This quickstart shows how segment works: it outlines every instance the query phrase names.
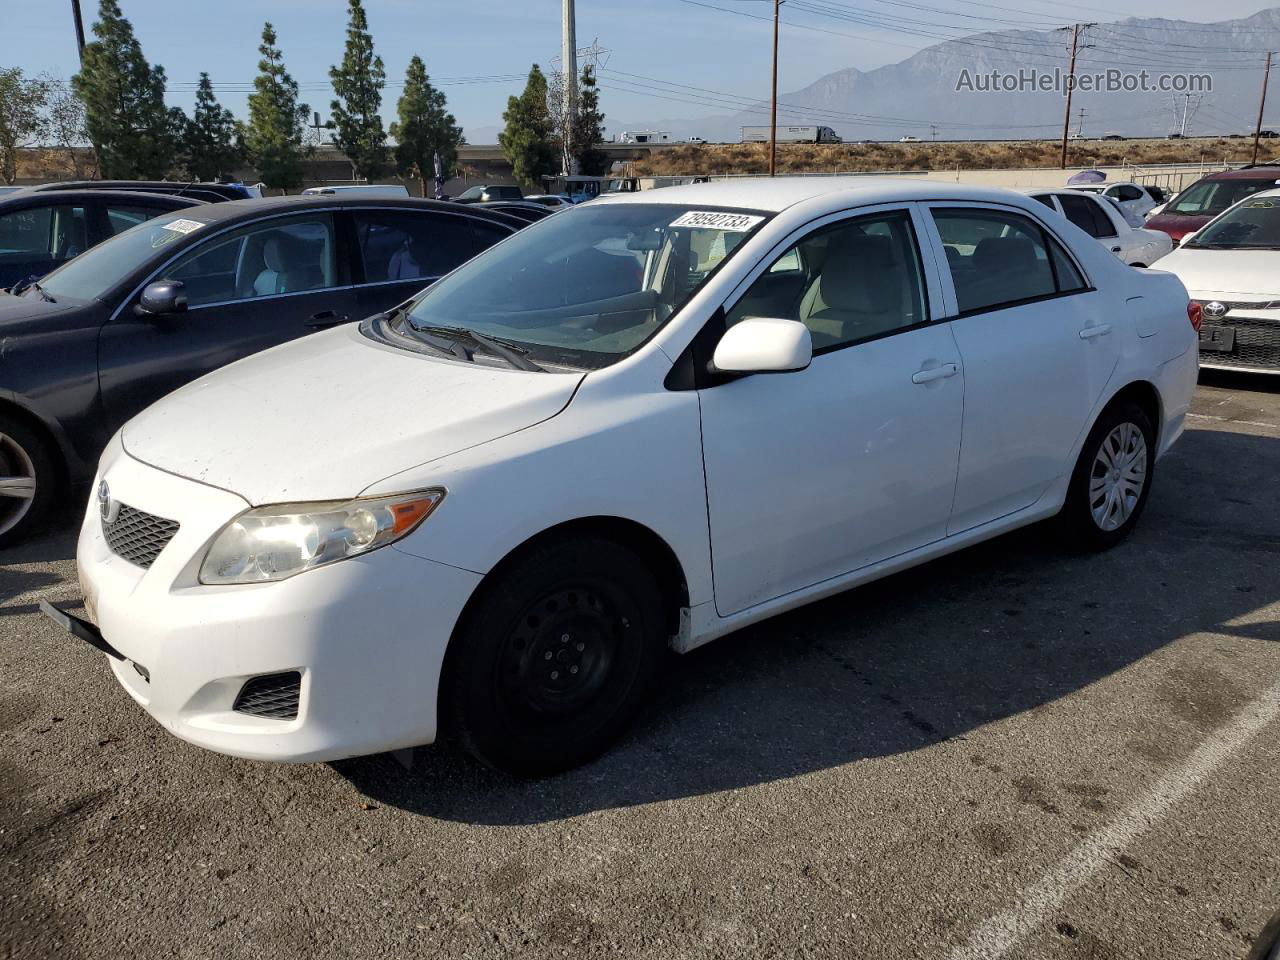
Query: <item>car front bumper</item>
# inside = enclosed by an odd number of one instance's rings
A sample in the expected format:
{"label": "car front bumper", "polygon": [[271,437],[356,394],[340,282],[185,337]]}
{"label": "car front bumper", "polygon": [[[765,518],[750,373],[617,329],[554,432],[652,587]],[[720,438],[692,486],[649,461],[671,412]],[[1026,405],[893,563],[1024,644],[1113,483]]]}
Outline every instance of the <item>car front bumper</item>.
{"label": "car front bumper", "polygon": [[[115,442],[104,457],[99,479],[106,479],[113,499],[180,524],[178,531],[145,570],[114,553],[105,538],[96,500],[91,500],[80,532],[77,559],[85,606],[106,644],[124,658],[108,660],[118,681],[143,708],[178,737],[211,750],[246,758],[299,762],[331,760],[429,743],[435,739],[437,694],[444,653],[458,615],[481,579],[478,574],[408,555],[390,546],[278,582],[218,587],[199,584],[197,570],[206,547],[223,525],[249,506],[236,495],[152,468],[126,455]],[[253,714],[235,706],[247,683],[255,678],[297,673],[297,714],[291,720]]]}

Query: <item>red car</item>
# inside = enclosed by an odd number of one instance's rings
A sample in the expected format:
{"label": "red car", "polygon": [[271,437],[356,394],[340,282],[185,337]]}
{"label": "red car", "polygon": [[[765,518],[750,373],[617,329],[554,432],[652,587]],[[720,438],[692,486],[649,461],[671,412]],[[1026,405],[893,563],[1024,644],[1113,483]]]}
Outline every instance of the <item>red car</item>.
{"label": "red car", "polygon": [[1236,202],[1260,190],[1273,189],[1280,183],[1280,165],[1260,165],[1211,174],[1200,179],[1174,197],[1158,214],[1150,217],[1144,224],[1145,228],[1165,231],[1178,245],[1186,235],[1199,229]]}

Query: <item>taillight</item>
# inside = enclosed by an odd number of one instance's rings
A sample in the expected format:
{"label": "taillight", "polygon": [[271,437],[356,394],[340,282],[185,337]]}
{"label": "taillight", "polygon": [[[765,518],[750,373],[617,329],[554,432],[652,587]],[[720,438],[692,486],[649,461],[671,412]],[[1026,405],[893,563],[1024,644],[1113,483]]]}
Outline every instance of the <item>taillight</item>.
{"label": "taillight", "polygon": [[1190,299],[1187,309],[1188,320],[1195,331],[1200,331],[1203,317],[1203,307],[1201,303]]}

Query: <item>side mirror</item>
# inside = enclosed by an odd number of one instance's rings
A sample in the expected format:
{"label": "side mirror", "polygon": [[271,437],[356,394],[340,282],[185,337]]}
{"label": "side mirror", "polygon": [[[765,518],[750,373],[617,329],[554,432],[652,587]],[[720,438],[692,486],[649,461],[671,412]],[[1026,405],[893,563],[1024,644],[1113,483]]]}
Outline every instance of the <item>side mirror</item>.
{"label": "side mirror", "polygon": [[147,285],[142,292],[136,312],[143,315],[156,316],[186,312],[188,304],[184,283],[179,280],[161,280]]}
{"label": "side mirror", "polygon": [[1146,216],[1149,218],[1157,216],[1161,214],[1167,204],[1161,203],[1147,212]]}
{"label": "side mirror", "polygon": [[716,371],[728,373],[775,373],[802,370],[809,366],[812,358],[812,342],[809,330],[800,322],[787,319],[759,318],[747,318],[729,328],[721,338],[714,351],[712,363]]}

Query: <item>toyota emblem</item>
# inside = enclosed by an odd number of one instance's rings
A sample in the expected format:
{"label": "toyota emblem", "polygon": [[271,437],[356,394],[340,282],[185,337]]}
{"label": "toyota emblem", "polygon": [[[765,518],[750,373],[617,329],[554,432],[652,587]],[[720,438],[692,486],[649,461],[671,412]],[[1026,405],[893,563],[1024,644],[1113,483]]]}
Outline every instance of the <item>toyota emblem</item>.
{"label": "toyota emblem", "polygon": [[1228,311],[1227,305],[1219,301],[1213,301],[1204,305],[1203,310],[1203,314],[1206,318],[1213,319],[1218,319],[1223,317]]}
{"label": "toyota emblem", "polygon": [[99,483],[97,491],[97,501],[101,519],[104,524],[112,524],[117,517],[119,510],[118,504],[112,499],[108,483],[104,480]]}

